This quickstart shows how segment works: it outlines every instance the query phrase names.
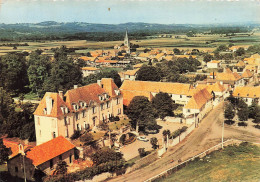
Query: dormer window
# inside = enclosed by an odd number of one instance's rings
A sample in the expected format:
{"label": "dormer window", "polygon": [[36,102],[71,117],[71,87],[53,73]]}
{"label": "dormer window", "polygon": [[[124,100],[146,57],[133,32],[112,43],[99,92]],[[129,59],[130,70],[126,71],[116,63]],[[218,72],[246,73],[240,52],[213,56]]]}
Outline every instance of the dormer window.
{"label": "dormer window", "polygon": [[103,101],[103,96],[99,96],[100,101]]}
{"label": "dormer window", "polygon": [[120,95],[120,90],[115,90],[116,95]]}
{"label": "dormer window", "polygon": [[249,96],[249,94],[246,95]]}
{"label": "dormer window", "polygon": [[78,109],[78,105],[74,104],[73,105],[73,109],[76,110]]}
{"label": "dormer window", "polygon": [[240,96],[240,93],[238,93],[238,96]]}
{"label": "dormer window", "polygon": [[44,108],[43,111],[43,112],[46,116],[47,112],[47,108]]}
{"label": "dormer window", "polygon": [[62,113],[65,114],[65,107],[61,107]]}

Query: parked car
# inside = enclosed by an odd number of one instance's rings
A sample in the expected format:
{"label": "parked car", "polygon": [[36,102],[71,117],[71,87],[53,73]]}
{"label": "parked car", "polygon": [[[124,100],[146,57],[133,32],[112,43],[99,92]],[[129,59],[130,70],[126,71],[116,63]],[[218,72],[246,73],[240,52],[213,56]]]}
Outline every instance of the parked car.
{"label": "parked car", "polygon": [[150,140],[148,139],[144,136],[140,136],[136,138],[141,141],[148,142]]}

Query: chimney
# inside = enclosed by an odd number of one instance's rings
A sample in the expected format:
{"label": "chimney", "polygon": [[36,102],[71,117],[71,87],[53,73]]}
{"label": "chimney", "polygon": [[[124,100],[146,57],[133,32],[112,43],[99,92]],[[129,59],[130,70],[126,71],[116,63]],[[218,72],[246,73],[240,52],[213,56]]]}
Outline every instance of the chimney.
{"label": "chimney", "polygon": [[46,103],[47,115],[50,115],[53,105],[52,104],[52,98],[49,96],[47,96],[46,99]]}
{"label": "chimney", "polygon": [[97,80],[97,83],[100,87],[101,85],[101,80]]}
{"label": "chimney", "polygon": [[78,85],[74,85],[74,89],[77,89],[78,87]]}
{"label": "chimney", "polygon": [[18,145],[19,149],[19,154],[20,152],[23,156],[24,154],[24,147],[21,143]]}
{"label": "chimney", "polygon": [[213,79],[215,79],[215,72],[213,72]]}
{"label": "chimney", "polygon": [[63,99],[64,95],[63,96],[63,91],[58,91],[60,97]]}

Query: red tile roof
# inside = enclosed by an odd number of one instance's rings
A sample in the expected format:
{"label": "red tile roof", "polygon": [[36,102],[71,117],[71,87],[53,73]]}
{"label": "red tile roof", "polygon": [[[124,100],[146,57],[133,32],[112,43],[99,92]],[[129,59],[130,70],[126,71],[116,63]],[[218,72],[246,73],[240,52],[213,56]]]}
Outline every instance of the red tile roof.
{"label": "red tile roof", "polygon": [[[58,117],[62,115],[63,115],[61,108],[61,106],[66,106],[66,104],[63,100],[59,95],[58,93],[46,92],[44,96],[34,113],[34,115],[44,116],[53,117]],[[50,115],[48,115],[44,114],[44,110],[46,107],[46,97],[51,97],[53,101],[53,106]]]}
{"label": "red tile roof", "polygon": [[[4,139],[3,138],[3,143],[6,147],[11,149],[12,153],[9,157],[13,157],[17,155],[19,152],[19,145],[20,143],[12,141],[11,141]],[[32,146],[28,145],[23,145],[25,151],[30,148],[32,148]]]}
{"label": "red tile roof", "polygon": [[56,138],[37,146],[33,148],[26,152],[26,157],[32,160],[33,165],[37,166],[54,158],[76,147],[74,145],[62,136],[60,136]]}

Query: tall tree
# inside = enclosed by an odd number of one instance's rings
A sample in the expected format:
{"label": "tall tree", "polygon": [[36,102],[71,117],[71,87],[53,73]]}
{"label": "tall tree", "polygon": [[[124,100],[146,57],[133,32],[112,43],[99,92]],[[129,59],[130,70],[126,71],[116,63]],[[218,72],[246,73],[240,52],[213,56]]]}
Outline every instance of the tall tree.
{"label": "tall tree", "polygon": [[150,140],[150,142],[152,146],[153,149],[157,149],[158,145],[158,139],[156,137],[152,137]]}
{"label": "tall tree", "polygon": [[224,110],[224,115],[225,119],[230,120],[232,120],[234,118],[235,114],[234,106],[230,103],[226,103]]}
{"label": "tall tree", "polygon": [[173,116],[173,111],[174,107],[173,102],[170,96],[166,93],[163,93],[161,92],[157,94],[156,95],[152,100],[152,104],[156,111],[156,112],[161,119],[163,119],[167,116]]}
{"label": "tall tree", "polygon": [[153,66],[143,66],[137,71],[137,75],[136,80],[147,81],[160,81],[162,76],[162,74],[160,70],[160,69],[157,68]]}
{"label": "tall tree", "polygon": [[45,92],[49,91],[56,92],[60,90],[65,91],[72,88],[73,86],[74,85],[81,84],[82,78],[82,73],[79,66],[70,59],[67,56],[66,50],[63,46],[55,51],[55,56],[54,54],[55,59],[53,63],[52,62],[52,67],[50,72],[50,76],[44,81],[43,88]]}
{"label": "tall tree", "polygon": [[247,105],[241,98],[238,103],[237,112],[238,110],[237,114],[240,121],[246,121],[248,120],[249,110]]}
{"label": "tall tree", "polygon": [[91,158],[95,165],[97,165],[111,161],[115,161],[123,159],[123,155],[121,153],[117,152],[116,152],[113,150],[107,147],[103,147],[92,155]]}
{"label": "tall tree", "polygon": [[210,62],[213,58],[213,56],[209,54],[206,54],[203,59],[203,61],[207,63],[208,62]]}
{"label": "tall tree", "polygon": [[0,87],[2,87],[7,91],[11,93],[16,95],[20,93],[25,91],[25,87],[28,83],[27,71],[27,67],[25,59],[23,56],[12,53],[9,53],[5,55],[0,59],[0,67],[1,65],[0,72],[0,77],[1,75],[0,83]]}
{"label": "tall tree", "polygon": [[127,111],[127,115],[131,120],[131,126],[135,128],[138,123],[139,129],[139,130],[143,131],[146,129],[155,129],[157,128],[157,124],[155,120],[155,114],[156,114],[153,107],[152,106],[151,102],[149,102],[148,98],[143,96],[137,96],[133,98],[128,107]]}
{"label": "tall tree", "polygon": [[48,57],[44,55],[40,55],[38,52],[34,52],[30,55],[29,62],[29,66],[27,72],[30,84],[29,86],[35,94],[36,93],[40,93],[41,97],[44,93],[42,93],[42,86],[44,82],[48,77],[50,74],[51,67],[51,63]]}

